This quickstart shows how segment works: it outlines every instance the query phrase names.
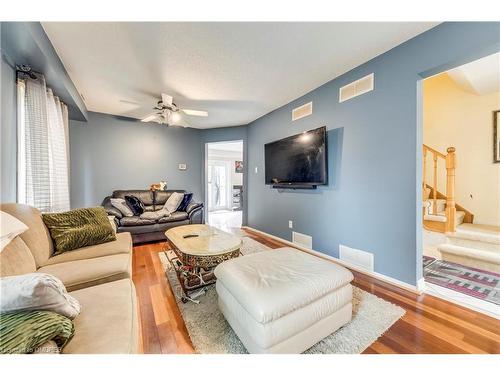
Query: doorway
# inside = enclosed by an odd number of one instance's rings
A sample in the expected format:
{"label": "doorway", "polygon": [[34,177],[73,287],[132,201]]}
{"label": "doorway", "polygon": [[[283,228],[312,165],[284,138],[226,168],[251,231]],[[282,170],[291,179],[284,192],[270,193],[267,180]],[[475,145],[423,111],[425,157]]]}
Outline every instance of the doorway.
{"label": "doorway", "polygon": [[422,85],[423,120],[422,169],[422,261],[426,293],[440,297],[495,317],[500,317],[500,209],[500,167],[499,138],[495,132],[498,126],[497,113],[500,113],[500,53],[496,53],[426,78]]}
{"label": "doorway", "polygon": [[243,183],[244,179],[243,156],[243,140],[235,140],[237,141],[214,142],[206,144],[205,196],[206,196],[208,224],[229,232],[234,232],[241,227],[244,207],[243,202]]}

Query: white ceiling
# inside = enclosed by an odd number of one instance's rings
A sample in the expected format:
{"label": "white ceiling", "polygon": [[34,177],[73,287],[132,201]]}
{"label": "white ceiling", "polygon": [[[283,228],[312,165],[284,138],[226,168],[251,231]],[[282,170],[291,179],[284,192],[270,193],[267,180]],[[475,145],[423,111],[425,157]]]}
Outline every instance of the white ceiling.
{"label": "white ceiling", "polygon": [[43,26],[75,85],[83,96],[88,110],[141,119],[149,114],[162,92],[172,95],[177,105],[185,108],[209,111],[207,118],[185,117],[192,127],[205,128],[246,124],[318,87],[332,79],[436,25],[430,22],[414,23],[354,23],[148,23],[118,22],[98,23],[65,23],[43,22]]}
{"label": "white ceiling", "polygon": [[496,53],[474,61],[470,63],[460,66],[447,72],[448,75],[461,87],[465,90],[479,95],[483,95],[496,92],[500,92],[500,53]]}

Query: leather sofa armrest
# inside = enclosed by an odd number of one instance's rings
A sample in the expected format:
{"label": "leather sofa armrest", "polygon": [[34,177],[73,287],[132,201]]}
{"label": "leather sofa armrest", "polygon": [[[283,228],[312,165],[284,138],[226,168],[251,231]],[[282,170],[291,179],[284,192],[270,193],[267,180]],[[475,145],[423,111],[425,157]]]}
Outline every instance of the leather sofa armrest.
{"label": "leather sofa armrest", "polygon": [[186,210],[189,219],[191,224],[202,224],[203,222],[203,207],[204,207],[203,203],[201,203],[191,202],[188,206]]}
{"label": "leather sofa armrest", "polygon": [[107,198],[106,196],[101,204],[105,209],[108,215],[116,216],[115,217],[115,218],[120,219],[123,217],[122,213],[116,208],[111,204],[110,199],[111,198],[109,195]]}

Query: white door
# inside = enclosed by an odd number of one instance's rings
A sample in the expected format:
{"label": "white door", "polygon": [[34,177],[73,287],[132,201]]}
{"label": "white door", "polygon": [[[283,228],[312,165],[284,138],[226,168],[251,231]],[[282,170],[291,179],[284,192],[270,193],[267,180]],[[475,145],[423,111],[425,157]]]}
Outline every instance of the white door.
{"label": "white door", "polygon": [[208,165],[208,205],[209,211],[226,209],[230,209],[231,205],[230,195],[231,193],[230,178],[231,174],[229,162],[221,161],[209,160]]}

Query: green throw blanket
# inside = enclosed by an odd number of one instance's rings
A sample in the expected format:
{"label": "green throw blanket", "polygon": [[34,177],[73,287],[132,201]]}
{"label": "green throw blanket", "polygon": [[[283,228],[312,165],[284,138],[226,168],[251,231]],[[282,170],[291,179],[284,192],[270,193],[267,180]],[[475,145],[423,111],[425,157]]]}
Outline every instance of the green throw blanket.
{"label": "green throw blanket", "polygon": [[70,319],[56,313],[48,311],[40,311],[38,310],[13,313],[6,313],[0,314],[0,354],[17,354],[34,353],[36,349],[49,340],[53,340],[58,346],[60,351],[66,345],[73,336],[74,332],[74,324]]}

